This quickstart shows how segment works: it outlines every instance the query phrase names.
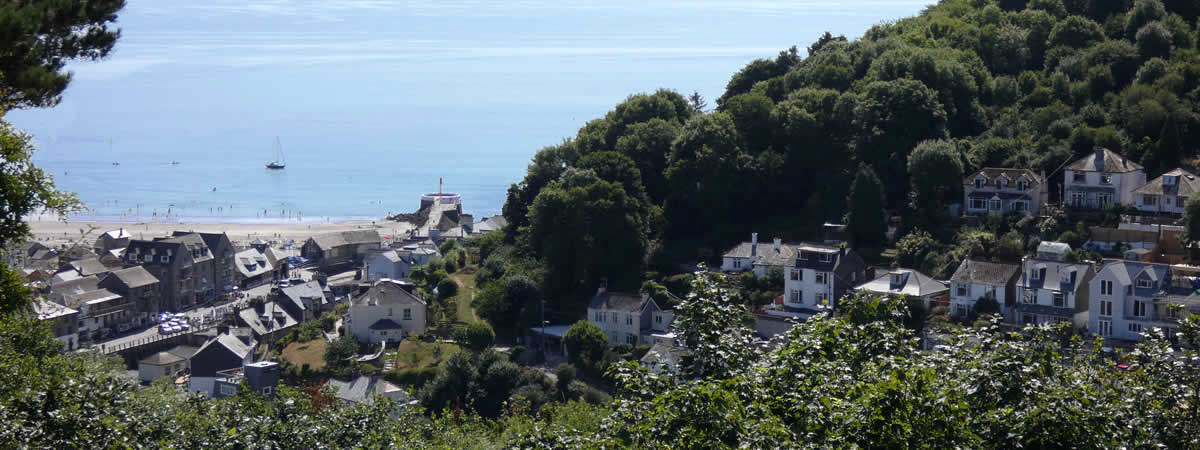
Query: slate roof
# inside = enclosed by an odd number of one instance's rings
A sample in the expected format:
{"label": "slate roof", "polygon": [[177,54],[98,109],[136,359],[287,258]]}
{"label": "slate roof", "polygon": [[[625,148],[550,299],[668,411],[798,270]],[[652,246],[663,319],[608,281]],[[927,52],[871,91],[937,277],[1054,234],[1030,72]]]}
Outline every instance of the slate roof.
{"label": "slate roof", "polygon": [[[899,295],[922,296],[932,295],[942,292],[948,292],[949,288],[942,283],[925,274],[915,270],[902,268],[890,271],[877,278],[859,286],[855,289],[887,295]],[[892,274],[900,274],[900,283],[892,283]]]}
{"label": "slate roof", "polygon": [[83,278],[78,272],[74,270],[69,269],[54,274],[50,279],[50,283],[53,285],[60,284],[71,281],[76,280]]}
{"label": "slate roof", "polygon": [[88,258],[72,261],[68,264],[79,271],[81,275],[85,276],[106,273],[111,270],[95,257]]}
{"label": "slate roof", "polygon": [[402,326],[391,319],[383,318],[370,325],[368,329],[375,330],[389,330],[402,329]]}
{"label": "slate roof", "polygon": [[334,379],[327,381],[326,386],[334,389],[338,398],[344,401],[352,403],[361,403],[373,401],[372,393],[382,396],[391,396],[400,397],[393,401],[407,402],[412,399],[403,388],[394,385],[379,377],[365,376],[360,376],[352,380],[346,381]]}
{"label": "slate roof", "polygon": [[31,307],[38,320],[51,320],[63,316],[73,314],[78,314],[77,310],[49,301],[42,299],[38,299],[33,302]]}
{"label": "slate roof", "polygon": [[652,301],[648,293],[639,294],[633,293],[612,292],[605,289],[603,292],[599,292],[591,300],[588,307],[592,309],[598,309],[610,311],[629,312],[640,312],[645,306],[647,302]]}
{"label": "slate roof", "polygon": [[994,263],[990,262],[973,260],[968,258],[963,261],[951,278],[952,282],[1001,286],[1005,285],[1019,273],[1020,267],[1015,264]]}
{"label": "slate roof", "polygon": [[375,282],[369,289],[353,299],[353,303],[360,306],[390,304],[400,305],[405,304],[413,304],[426,305],[426,301],[419,296],[405,289],[406,283],[401,281],[389,279],[382,279]]}
{"label": "slate roof", "polygon": [[795,250],[793,246],[789,245],[781,245],[779,252],[775,251],[772,243],[772,248],[765,253],[760,252],[757,260],[753,263],[754,265],[773,266],[783,267],[793,260],[795,256]]}
{"label": "slate roof", "polygon": [[677,346],[662,342],[654,344],[650,349],[639,361],[653,370],[662,370],[666,369],[672,372],[677,372],[681,360],[684,353],[683,349]]}
{"label": "slate roof", "polygon": [[303,299],[308,298],[317,299],[315,303],[321,304],[326,302],[324,293],[318,281],[309,281],[305,283],[291,286],[281,289],[281,293],[284,298],[293,303],[302,311],[306,309]]}
{"label": "slate roof", "polygon": [[107,289],[98,289],[98,290],[86,292],[82,294],[66,296],[67,304],[71,305],[78,304],[87,304],[92,305],[115,300],[123,298],[124,297]]}
{"label": "slate roof", "polygon": [[975,181],[980,175],[984,176],[987,180],[986,184],[995,186],[995,181],[1003,175],[1009,179],[1008,186],[1013,187],[1019,177],[1023,176],[1030,181],[1031,186],[1041,184],[1043,179],[1031,170],[1026,169],[1006,168],[983,168],[963,178],[963,185],[974,185]]}
{"label": "slate roof", "polygon": [[[1143,276],[1143,272],[1154,284],[1156,288],[1140,288],[1139,291],[1143,289],[1157,291],[1160,286],[1160,281],[1169,278],[1170,274],[1169,266],[1162,264],[1156,264],[1127,261],[1116,261],[1105,265],[1100,271],[1098,275],[1103,274],[1111,274],[1113,278],[1122,286],[1126,286],[1135,285],[1133,281]],[[1151,295],[1155,292],[1139,292],[1138,295]]]}
{"label": "slate roof", "polygon": [[78,294],[88,291],[96,290],[98,287],[99,279],[94,275],[58,283],[51,284],[51,291],[55,293],[63,295]]}
{"label": "slate roof", "polygon": [[135,266],[133,267],[116,271],[111,273],[110,276],[114,276],[129,288],[135,288],[156,283],[160,281],[144,268],[141,266]]}
{"label": "slate roof", "polygon": [[773,242],[758,242],[756,251],[752,256],[752,250],[755,249],[755,245],[750,242],[742,242],[723,254],[724,257],[737,258],[745,258],[758,257],[770,253],[774,253]]}
{"label": "slate roof", "polygon": [[182,358],[186,359],[190,359],[199,349],[196,347],[185,345],[180,345],[167,350],[167,352],[174,354]]}
{"label": "slate roof", "polygon": [[[1134,190],[1134,194],[1166,195],[1189,196],[1192,194],[1200,192],[1200,180],[1197,180],[1196,175],[1190,172],[1180,168],[1176,168],[1150,181],[1146,184]],[[1168,177],[1176,177],[1178,181],[1175,185],[1166,185],[1163,178]]]}
{"label": "slate roof", "polygon": [[310,240],[322,250],[328,250],[337,247],[348,245],[356,245],[372,243],[377,244],[382,240],[377,231],[373,230],[353,230],[331,233],[320,234],[311,237]]}
{"label": "slate roof", "polygon": [[230,334],[221,334],[205,342],[193,355],[194,356],[212,348],[221,348],[240,359],[244,359],[250,355],[252,348],[237,337]]}
{"label": "slate roof", "polygon": [[241,275],[246,278],[252,278],[272,271],[274,268],[272,263],[267,256],[253,248],[236,253],[234,258],[236,268]]}
{"label": "slate roof", "polygon": [[[296,318],[290,315],[283,306],[276,303],[275,301],[265,302],[260,308],[246,308],[237,312],[240,319],[257,334],[261,336],[272,332],[293,327],[299,323]],[[264,314],[268,317],[265,320],[260,316]]]}
{"label": "slate roof", "polygon": [[192,258],[194,262],[201,262],[213,259],[213,253],[202,236],[198,233],[187,233],[181,234],[177,231],[175,236],[164,241],[169,242],[178,242],[184,244],[189,251],[208,249],[207,254],[193,255]]}
{"label": "slate roof", "polygon": [[[1064,292],[1077,292],[1081,286],[1086,284],[1084,278],[1092,271],[1091,266],[1084,264],[1075,264],[1043,259],[1027,259],[1024,264],[1022,276],[1018,279],[1018,286],[1026,288],[1054,290]],[[1067,280],[1062,280],[1062,274],[1072,272],[1076,272],[1076,281],[1072,284],[1069,280],[1069,274]],[[1046,269],[1045,276],[1040,279],[1033,279],[1033,271],[1042,269]]]}
{"label": "slate roof", "polygon": [[122,228],[116,230],[111,230],[102,234],[111,239],[118,239],[131,238],[131,234],[127,231]]}
{"label": "slate roof", "polygon": [[165,351],[161,351],[139,361],[140,364],[156,365],[156,366],[172,364],[185,361],[185,358],[175,354]]}
{"label": "slate roof", "polygon": [[1141,165],[1118,154],[1106,148],[1100,147],[1095,147],[1094,151],[1067,166],[1067,170],[1086,172],[1126,173],[1144,169]]}

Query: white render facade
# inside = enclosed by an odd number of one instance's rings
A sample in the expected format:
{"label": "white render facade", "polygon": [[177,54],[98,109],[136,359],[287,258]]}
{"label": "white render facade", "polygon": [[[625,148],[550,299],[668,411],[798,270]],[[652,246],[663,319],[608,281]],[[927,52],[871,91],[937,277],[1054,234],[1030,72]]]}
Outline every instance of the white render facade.
{"label": "white render facade", "polygon": [[1181,313],[1169,307],[1173,299],[1187,298],[1193,291],[1187,286],[1173,287],[1170,268],[1165,265],[1134,262],[1115,262],[1107,265],[1096,275],[1091,284],[1088,330],[1093,334],[1103,338],[1131,341],[1143,340],[1143,333],[1153,328],[1162,328],[1168,336],[1173,337],[1177,328]]}
{"label": "white render facade", "polygon": [[1178,168],[1172,170],[1136,189],[1134,193],[1134,205],[1138,210],[1148,213],[1158,213],[1183,214],[1185,205],[1188,197],[1200,191],[1200,180],[1197,180],[1195,175],[1186,170]]}
{"label": "white render facade", "polygon": [[346,329],[360,342],[369,344],[399,341],[410,335],[424,334],[426,330],[426,302],[411,291],[413,287],[409,283],[388,279],[377,281],[366,291],[356,297],[351,301],[349,310],[344,317]]}
{"label": "white render facade", "polygon": [[1147,183],[1146,176],[1142,166],[1108,149],[1097,147],[1092,154],[1067,166],[1064,171],[1064,204],[1076,208],[1102,209],[1113,204],[1135,206],[1134,191]]}
{"label": "white render facade", "polygon": [[610,345],[627,344],[634,346],[644,345],[651,346],[657,343],[673,344],[674,336],[670,331],[670,326],[674,319],[673,311],[661,309],[648,294],[640,294],[609,292],[603,287],[592,300],[587,310],[588,320],[599,327],[608,336]]}
{"label": "white render facade", "polygon": [[963,179],[964,207],[963,211],[965,215],[988,215],[1029,214],[1038,215],[1042,205],[1047,199],[1043,178],[1029,170],[1023,169],[993,168],[984,168]]}

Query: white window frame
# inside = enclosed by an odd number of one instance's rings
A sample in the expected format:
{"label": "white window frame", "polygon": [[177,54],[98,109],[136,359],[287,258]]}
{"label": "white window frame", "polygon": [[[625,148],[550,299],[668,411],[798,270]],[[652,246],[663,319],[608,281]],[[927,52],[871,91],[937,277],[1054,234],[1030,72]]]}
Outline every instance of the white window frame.
{"label": "white window frame", "polygon": [[1154,288],[1153,283],[1151,280],[1143,279],[1138,279],[1137,282],[1137,287],[1140,288]]}
{"label": "white window frame", "polygon": [[403,313],[402,320],[412,320],[412,312],[411,308],[405,308],[404,310],[403,308]]}
{"label": "white window frame", "polygon": [[829,297],[828,293],[824,292],[818,292],[815,296],[815,304],[820,305],[827,305],[829,301]]}
{"label": "white window frame", "polygon": [[1067,297],[1065,293],[1061,292],[1055,292],[1053,298],[1053,303],[1055,307],[1063,308],[1067,307]]}
{"label": "white window frame", "polygon": [[1144,194],[1143,197],[1143,205],[1150,206],[1154,206],[1158,204],[1158,195]]}
{"label": "white window frame", "polygon": [[791,303],[803,304],[803,290],[794,289],[790,291],[790,296],[789,298]]}
{"label": "white window frame", "polygon": [[1139,301],[1135,300],[1134,303],[1134,317],[1146,317],[1146,302]]}
{"label": "white window frame", "polygon": [[821,285],[826,285],[828,280],[828,274],[825,272],[816,272],[814,278],[814,283]]}
{"label": "white window frame", "polygon": [[970,208],[976,210],[987,210],[987,204],[986,200],[977,198],[972,198],[971,201]]}
{"label": "white window frame", "polygon": [[1099,314],[1102,316],[1112,316],[1113,301],[1103,301],[1103,299],[1100,303],[1100,309]]}
{"label": "white window frame", "polygon": [[969,288],[967,284],[963,283],[959,283],[956,288],[957,295],[961,297],[967,296],[969,292]]}
{"label": "white window frame", "polygon": [[1109,280],[1101,280],[1100,285],[1101,289],[1101,295],[1112,295],[1113,291],[1113,282]]}
{"label": "white window frame", "polygon": [[1002,210],[1003,206],[1003,203],[1001,199],[991,199],[989,202],[989,210],[998,211]]}
{"label": "white window frame", "polygon": [[799,269],[792,269],[790,274],[791,278],[791,280],[796,281],[802,281],[802,271]]}
{"label": "white window frame", "polygon": [[1112,336],[1112,320],[1100,320],[1098,323],[1098,334],[1101,336]]}
{"label": "white window frame", "polygon": [[1080,172],[1074,172],[1073,175],[1072,179],[1074,183],[1086,183],[1086,173]]}

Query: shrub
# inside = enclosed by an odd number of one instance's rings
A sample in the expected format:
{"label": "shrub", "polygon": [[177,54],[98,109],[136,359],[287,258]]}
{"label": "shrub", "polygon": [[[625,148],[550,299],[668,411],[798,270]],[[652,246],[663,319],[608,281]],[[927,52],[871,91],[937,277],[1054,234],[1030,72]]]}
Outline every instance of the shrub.
{"label": "shrub", "polygon": [[522,354],[527,351],[527,347],[519,345],[512,348],[510,352],[510,360],[516,361],[519,360]]}
{"label": "shrub", "polygon": [[458,292],[458,285],[456,281],[446,277],[437,284],[438,296],[441,298],[448,298],[456,296]]}
{"label": "shrub", "polygon": [[495,334],[491,326],[484,322],[475,322],[466,327],[465,332],[466,343],[472,350],[478,352],[488,348],[495,342]]}
{"label": "shrub", "polygon": [[597,389],[590,387],[588,387],[583,396],[583,400],[594,405],[609,405],[612,401],[611,396]]}
{"label": "shrub", "polygon": [[400,386],[410,386],[418,389],[438,375],[438,367],[426,367],[424,368],[413,368],[397,371],[392,371],[385,374],[384,377],[387,381]]}
{"label": "shrub", "polygon": [[568,363],[562,363],[556,369],[555,373],[557,380],[556,386],[559,391],[566,392],[572,382],[576,381],[577,375],[576,367]]}
{"label": "shrub", "polygon": [[601,361],[608,346],[608,336],[597,326],[587,321],[578,321],[569,328],[563,339],[568,352],[568,360],[575,364],[582,363],[592,363]]}
{"label": "shrub", "polygon": [[1000,306],[997,300],[989,298],[981,298],[974,304],[974,313],[980,316],[992,314],[1000,314]]}

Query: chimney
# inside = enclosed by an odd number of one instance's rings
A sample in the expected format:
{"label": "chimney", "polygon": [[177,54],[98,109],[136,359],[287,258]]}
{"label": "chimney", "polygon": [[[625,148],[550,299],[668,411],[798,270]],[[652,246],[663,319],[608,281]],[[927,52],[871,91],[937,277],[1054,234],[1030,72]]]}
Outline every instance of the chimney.
{"label": "chimney", "polygon": [[603,277],[600,281],[599,286],[597,292],[597,296],[605,294],[607,291],[607,279]]}
{"label": "chimney", "polygon": [[752,257],[757,256],[757,252],[756,254],[758,239],[757,241],[758,233],[752,233],[751,248],[751,255]]}
{"label": "chimney", "polygon": [[774,238],[774,250],[777,254],[781,252],[781,247],[782,243],[781,238]]}
{"label": "chimney", "polygon": [[1095,160],[1095,166],[1097,170],[1101,170],[1105,167],[1104,156],[1104,148],[1099,146],[1094,146]]}

